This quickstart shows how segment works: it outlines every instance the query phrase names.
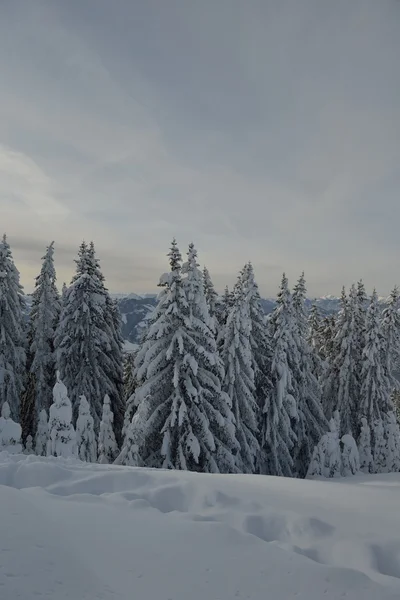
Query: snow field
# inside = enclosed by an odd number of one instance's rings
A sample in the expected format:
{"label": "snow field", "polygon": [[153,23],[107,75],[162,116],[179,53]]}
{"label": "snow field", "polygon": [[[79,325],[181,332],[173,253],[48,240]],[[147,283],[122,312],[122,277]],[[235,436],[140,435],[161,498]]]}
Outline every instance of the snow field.
{"label": "snow field", "polygon": [[47,458],[0,453],[0,596],[2,600],[42,598],[84,600],[231,600],[237,598],[256,600],[388,600],[400,597],[400,475],[396,474],[313,481],[244,475],[212,475],[81,463],[75,459]]}

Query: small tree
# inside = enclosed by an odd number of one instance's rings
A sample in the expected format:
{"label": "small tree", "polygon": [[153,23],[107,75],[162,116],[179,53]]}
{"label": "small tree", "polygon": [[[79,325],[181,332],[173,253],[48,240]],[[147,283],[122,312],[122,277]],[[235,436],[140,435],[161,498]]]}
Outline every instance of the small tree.
{"label": "small tree", "polygon": [[337,411],[329,424],[330,429],[328,433],[324,434],[314,450],[310,464],[307,473],[307,478],[319,476],[330,478],[340,477],[342,470],[342,460],[339,436],[339,416]]}
{"label": "small tree", "polygon": [[46,410],[42,409],[39,415],[39,419],[37,429],[35,440],[35,451],[38,456],[45,456],[47,451],[48,433],[48,422]]}
{"label": "small tree", "polygon": [[76,455],[76,434],[72,422],[72,410],[71,403],[68,397],[67,389],[57,375],[58,380],[53,389],[53,403],[50,408],[49,423],[48,427],[49,435],[47,446],[47,455],[52,456],[68,458]]}
{"label": "small tree", "polygon": [[387,454],[386,467],[388,472],[400,472],[400,438],[399,427],[396,421],[395,413],[392,411],[385,414],[384,422],[385,434],[387,449]]}
{"label": "small tree", "polygon": [[360,469],[363,473],[368,474],[374,472],[374,466],[372,453],[371,448],[371,432],[366,418],[362,416],[361,423],[361,430],[360,435],[358,441],[358,445],[360,461]]}
{"label": "small tree", "polygon": [[33,439],[31,435],[28,435],[26,439],[25,449],[24,453],[28,455],[31,455],[35,453],[33,447]]}
{"label": "small tree", "polygon": [[353,437],[349,434],[345,434],[341,439],[342,451],[342,476],[347,477],[359,473],[360,469],[360,461],[359,452],[355,441]]}
{"label": "small tree", "polygon": [[97,448],[94,430],[94,420],[90,413],[90,407],[86,398],[83,394],[80,400],[79,413],[76,425],[76,437],[78,457],[83,461],[88,462],[96,462],[97,458]]}
{"label": "small tree", "polygon": [[12,420],[9,403],[4,401],[1,412],[0,423],[0,451],[6,451],[13,454],[17,454],[22,452],[21,437],[21,426]]}
{"label": "small tree", "polygon": [[104,398],[102,418],[100,425],[100,428],[98,442],[98,448],[99,456],[98,463],[105,464],[113,463],[116,458],[118,453],[118,449],[113,429],[114,416],[110,404],[110,398],[106,394]]}
{"label": "small tree", "polygon": [[374,471],[376,473],[383,473],[387,472],[386,464],[387,460],[387,452],[386,443],[384,435],[384,428],[382,420],[383,419],[377,418],[374,423],[372,431],[373,445]]}

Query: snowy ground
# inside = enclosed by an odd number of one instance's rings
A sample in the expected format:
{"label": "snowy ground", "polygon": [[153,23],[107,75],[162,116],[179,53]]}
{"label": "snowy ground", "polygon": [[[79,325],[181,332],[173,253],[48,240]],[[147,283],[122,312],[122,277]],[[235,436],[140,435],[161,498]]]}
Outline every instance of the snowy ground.
{"label": "snowy ground", "polygon": [[54,600],[247,600],[384,600],[400,598],[400,474],[350,478],[338,481],[302,481],[267,477],[202,475],[87,464],[72,461],[5,455],[0,456],[0,599],[5,600],[48,598]]}

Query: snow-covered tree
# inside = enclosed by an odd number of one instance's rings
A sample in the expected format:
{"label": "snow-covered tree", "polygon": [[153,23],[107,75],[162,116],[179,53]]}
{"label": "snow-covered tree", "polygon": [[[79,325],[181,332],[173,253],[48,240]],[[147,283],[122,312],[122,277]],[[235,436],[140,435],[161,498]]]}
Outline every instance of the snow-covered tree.
{"label": "snow-covered tree", "polygon": [[78,457],[85,462],[96,462],[97,458],[97,447],[94,429],[94,420],[90,413],[90,407],[86,398],[83,394],[80,399],[79,413],[76,425],[76,441]]}
{"label": "snow-covered tree", "polygon": [[284,273],[277,299],[277,304],[269,322],[269,326],[273,337],[272,344],[272,360],[271,371],[272,389],[263,409],[263,422],[262,441],[267,459],[266,474],[291,477],[296,473],[293,458],[293,452],[297,439],[295,429],[299,418],[296,397],[297,393],[295,375],[299,364],[298,347],[295,337],[295,329],[291,296],[288,286],[288,281]]}
{"label": "snow-covered tree", "polygon": [[308,329],[306,337],[306,340],[311,351],[312,371],[316,378],[320,380],[324,371],[324,359],[322,355],[322,349],[324,345],[323,329],[324,325],[320,316],[317,304],[314,302],[311,307],[308,319]]}
{"label": "snow-covered tree", "polygon": [[124,361],[124,374],[123,378],[124,382],[124,401],[125,407],[124,422],[122,430],[122,438],[125,439],[125,436],[132,421],[133,416],[136,409],[135,402],[135,391],[137,386],[137,382],[135,374],[135,361],[137,352],[132,353],[126,353]]}
{"label": "snow-covered tree", "polygon": [[292,362],[293,374],[296,381],[298,419],[296,423],[295,430],[297,441],[294,451],[295,465],[295,472],[300,477],[305,477],[312,457],[314,447],[328,429],[328,423],[324,415],[321,401],[322,393],[320,385],[314,371],[315,358],[312,348],[307,342],[308,324],[306,306],[306,288],[304,274],[303,272],[293,290],[293,319],[294,327],[293,332],[294,340],[297,346],[297,355]]}
{"label": "snow-covered tree", "polygon": [[358,446],[360,462],[360,469],[364,474],[374,473],[374,466],[372,453],[371,446],[371,430],[366,418],[362,416],[361,423],[361,428],[360,435],[358,441]]}
{"label": "snow-covered tree", "polygon": [[374,290],[367,313],[366,321],[365,342],[362,358],[361,378],[362,382],[360,394],[360,400],[359,413],[360,417],[365,416],[370,425],[378,419],[382,419],[384,414],[390,411],[392,408],[390,400],[390,385],[383,362],[383,346],[384,342],[380,325],[380,314],[377,295]]}
{"label": "snow-covered tree", "polygon": [[[232,453],[236,445],[233,422],[226,395],[221,392],[222,365],[217,352],[204,293],[202,274],[198,269],[196,252],[192,244],[189,249],[188,260],[183,269],[186,278],[182,278],[181,255],[174,239],[169,255],[171,272],[161,277],[160,284],[163,289],[144,343],[137,356],[136,363],[136,376],[139,383],[134,396],[137,408],[130,430],[130,437],[135,440],[142,439],[141,458],[146,466],[210,472],[231,471],[235,469]],[[129,455],[129,448],[123,448],[124,455]],[[147,405],[145,410],[141,410],[143,401]]]}
{"label": "snow-covered tree", "polygon": [[308,478],[319,476],[321,477],[332,478],[340,477],[342,472],[342,457],[340,445],[339,430],[339,424],[340,418],[337,411],[329,422],[329,429],[328,433],[324,434],[314,450],[307,474]]}
{"label": "snow-covered tree", "polygon": [[208,309],[210,320],[209,325],[213,332],[217,335],[218,326],[219,324],[218,320],[218,316],[220,309],[220,305],[218,295],[215,289],[208,269],[204,266],[203,272],[204,294]]}
{"label": "snow-covered tree", "polygon": [[118,465],[139,466],[144,466],[141,454],[141,450],[146,440],[147,423],[150,412],[150,403],[148,398],[144,398],[140,403],[132,418],[131,422],[127,427],[122,449],[114,464]]}
{"label": "snow-covered tree", "polygon": [[[28,372],[25,382],[24,390],[21,397],[20,416],[20,422],[22,430],[22,439],[24,443],[26,440],[29,435],[33,436],[36,430],[36,421],[37,417],[36,412],[36,387],[34,374]],[[28,352],[27,365],[31,364],[31,356],[29,350]],[[28,347],[29,343],[30,335],[28,335]]]}
{"label": "snow-covered tree", "polygon": [[42,409],[40,413],[36,432],[35,443],[35,453],[39,456],[46,456],[47,450],[47,446],[49,430],[46,410]]}
{"label": "snow-covered tree", "polygon": [[358,302],[356,288],[352,285],[348,300],[343,289],[341,307],[336,323],[336,334],[334,342],[333,354],[326,375],[324,390],[324,412],[328,419],[337,409],[341,417],[341,434],[353,433],[357,436],[360,423],[358,405],[359,405],[360,385],[359,340],[356,320],[358,312]]}
{"label": "snow-covered tree", "polygon": [[345,477],[357,474],[360,470],[360,458],[359,453],[356,442],[352,436],[346,433],[341,439],[342,465],[342,469],[341,474]]}
{"label": "snow-covered tree", "polygon": [[53,403],[50,408],[49,417],[48,429],[47,456],[52,456],[68,458],[76,455],[76,434],[72,422],[72,407],[68,395],[67,388],[57,375],[57,381],[53,390]]}
{"label": "snow-covered tree", "polygon": [[114,416],[111,407],[109,395],[105,395],[104,400],[98,440],[98,453],[99,455],[98,462],[102,464],[109,464],[113,463],[117,456],[118,452],[118,448],[115,437],[113,427]]}
{"label": "snow-covered tree", "polygon": [[19,280],[19,273],[14,263],[10,247],[4,234],[0,247],[0,407],[5,401],[9,404],[12,418],[19,418],[20,398],[24,385],[24,372],[26,356],[24,347],[25,343],[24,318],[25,303],[21,286]]}
{"label": "snow-covered tree", "polygon": [[224,344],[222,354],[225,366],[225,379],[224,388],[230,398],[236,425],[236,437],[240,446],[236,459],[238,469],[244,473],[252,473],[256,471],[260,450],[260,445],[258,439],[258,408],[255,374],[255,363],[252,345],[252,329],[249,296],[246,284],[247,274],[245,268],[240,274],[234,289],[234,302],[227,319]]}
{"label": "snow-covered tree", "polygon": [[385,433],[383,421],[379,416],[373,424],[372,429],[373,451],[374,473],[383,473],[387,472],[387,446],[385,438]]}
{"label": "snow-covered tree", "polygon": [[77,263],[77,271],[65,295],[58,329],[56,335],[57,361],[61,377],[68,387],[75,415],[78,411],[79,399],[81,393],[89,399],[96,430],[98,430],[102,413],[102,406],[104,395],[109,394],[112,407],[116,406],[118,410],[120,428],[122,428],[123,412],[120,395],[122,391],[122,356],[119,352],[122,340],[116,338],[116,315],[110,313],[114,308],[104,285],[104,278],[101,273],[92,244],[89,248],[83,241],[80,247]]}
{"label": "snow-covered tree", "polygon": [[386,374],[389,379],[389,384],[392,389],[398,389],[399,385],[394,376],[395,371],[399,369],[400,363],[400,324],[399,301],[399,294],[396,286],[390,294],[386,301],[386,306],[382,313],[382,321],[381,325],[383,338],[383,351]]}
{"label": "snow-covered tree", "polygon": [[33,447],[33,439],[31,435],[28,435],[26,439],[24,454],[31,455],[35,453]]}
{"label": "snow-covered tree", "polygon": [[384,422],[386,445],[386,468],[387,472],[400,472],[400,433],[398,423],[397,424],[395,413],[391,411],[384,415]]}
{"label": "snow-covered tree", "polygon": [[56,274],[54,266],[54,241],[48,246],[43,259],[41,271],[36,280],[35,287],[32,297],[32,306],[30,316],[30,338],[31,344],[30,348],[31,362],[29,366],[30,373],[34,376],[35,396],[35,408],[37,416],[43,407],[48,410],[52,402],[52,391],[56,381],[56,364],[54,348],[54,339],[61,309],[60,300],[56,286]]}
{"label": "snow-covered tree", "polygon": [[13,454],[18,454],[22,452],[21,435],[21,426],[11,418],[11,414],[10,407],[7,401],[2,404],[0,423],[0,451],[6,451]]}

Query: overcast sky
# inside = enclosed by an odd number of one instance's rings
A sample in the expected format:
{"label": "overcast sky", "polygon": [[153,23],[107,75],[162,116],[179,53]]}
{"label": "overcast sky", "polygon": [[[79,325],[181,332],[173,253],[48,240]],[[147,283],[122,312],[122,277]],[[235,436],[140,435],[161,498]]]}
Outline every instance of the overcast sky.
{"label": "overcast sky", "polygon": [[198,248],[200,261],[207,264],[219,289],[233,282],[244,261],[252,260],[263,295],[274,295],[283,269],[292,283],[304,268],[310,295],[335,294],[359,277],[384,295],[400,278],[400,1],[391,0],[1,0],[0,15],[0,210],[2,229],[7,232],[25,288],[30,291],[46,244],[55,239],[59,284],[71,277],[76,250],[82,239],[94,240],[111,291],[154,291],[160,274],[168,268],[166,256],[171,238],[176,235],[183,253],[192,239]]}

